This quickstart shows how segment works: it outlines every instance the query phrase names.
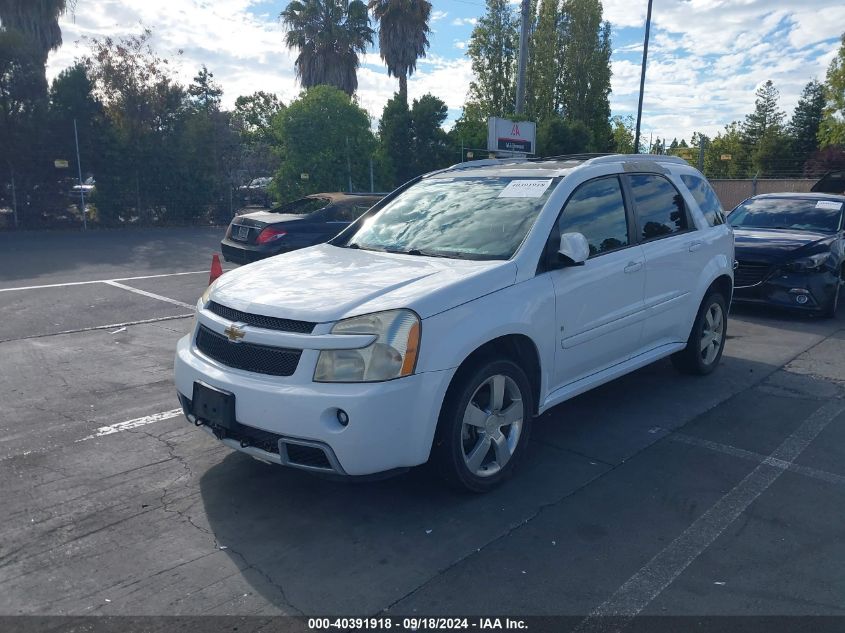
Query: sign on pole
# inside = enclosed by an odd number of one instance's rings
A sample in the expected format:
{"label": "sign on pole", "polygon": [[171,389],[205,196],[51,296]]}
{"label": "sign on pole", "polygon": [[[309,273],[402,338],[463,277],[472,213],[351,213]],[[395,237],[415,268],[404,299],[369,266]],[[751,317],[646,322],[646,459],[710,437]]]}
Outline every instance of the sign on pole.
{"label": "sign on pole", "polygon": [[488,120],[488,150],[492,152],[507,152],[513,154],[534,154],[536,150],[536,123],[528,121],[522,121],[518,122],[491,116]]}
{"label": "sign on pole", "polygon": [[54,159],[54,164],[55,168],[60,169],[65,169],[69,168],[69,162],[68,160],[56,159],[55,161]]}
{"label": "sign on pole", "polygon": [[732,160],[732,155],[730,154],[721,154],[720,156],[720,160],[723,161],[728,161]]}

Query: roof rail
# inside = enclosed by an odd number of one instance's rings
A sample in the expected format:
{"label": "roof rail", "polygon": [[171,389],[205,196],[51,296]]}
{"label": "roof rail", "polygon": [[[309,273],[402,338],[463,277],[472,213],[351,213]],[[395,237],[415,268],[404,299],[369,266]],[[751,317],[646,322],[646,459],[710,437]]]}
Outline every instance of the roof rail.
{"label": "roof rail", "polygon": [[509,158],[482,159],[458,163],[433,173],[439,173],[439,171],[449,171],[463,169],[467,169],[512,163],[527,162],[527,159],[520,157],[507,157]]}
{"label": "roof rail", "polygon": [[687,161],[677,156],[648,154],[608,154],[594,157],[591,162],[600,164],[611,162],[648,161],[657,162],[690,165]]}
{"label": "roof rail", "polygon": [[551,160],[571,160],[584,161],[607,156],[611,156],[615,154],[603,153],[577,153],[575,154],[559,155],[539,157],[533,157],[529,159],[532,162],[537,162]]}

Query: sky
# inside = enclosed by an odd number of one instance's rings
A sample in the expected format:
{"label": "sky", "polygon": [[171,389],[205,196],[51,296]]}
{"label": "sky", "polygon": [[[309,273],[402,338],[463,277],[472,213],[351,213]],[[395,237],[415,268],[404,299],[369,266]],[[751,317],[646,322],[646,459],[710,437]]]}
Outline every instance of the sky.
{"label": "sky", "polygon": [[[845,1],[831,0],[654,0],[642,124],[642,138],[689,139],[695,130],[712,136],[753,109],[755,89],[770,78],[781,92],[781,108],[791,115],[805,83],[815,78],[824,81],[826,69],[836,53],[845,24]],[[61,19],[64,45],[50,56],[47,77],[52,78],[89,49],[83,38],[137,34],[144,26],[154,31],[153,43],[159,55],[175,60],[177,77],[187,85],[203,63],[224,89],[223,104],[230,107],[238,96],[261,90],[277,93],[286,104],[300,92],[294,71],[295,53],[283,45],[284,28],[277,18],[288,0],[78,0],[76,12]],[[411,99],[430,92],[444,100],[450,109],[447,129],[460,114],[473,73],[465,50],[475,21],[485,12],[485,0],[433,0],[429,52],[408,82]],[[612,23],[612,93],[610,99],[613,115],[636,115],[647,0],[604,0],[604,17]],[[376,122],[388,98],[398,89],[398,80],[388,76],[375,45],[364,57],[358,75],[358,100]]]}

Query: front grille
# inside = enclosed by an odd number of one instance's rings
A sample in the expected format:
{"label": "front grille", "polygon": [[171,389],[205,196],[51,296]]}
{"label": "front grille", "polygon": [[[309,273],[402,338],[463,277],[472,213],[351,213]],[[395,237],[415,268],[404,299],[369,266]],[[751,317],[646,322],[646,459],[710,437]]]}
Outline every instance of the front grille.
{"label": "front grille", "polygon": [[301,355],[301,350],[296,350],[242,342],[238,343],[229,341],[227,337],[220,335],[201,325],[196,338],[196,346],[202,353],[226,366],[251,372],[277,376],[290,376],[295,372]]}
{"label": "front grille", "polygon": [[230,321],[242,323],[265,329],[308,334],[312,332],[317,323],[311,322],[301,321],[279,318],[243,312],[217,303],[212,301],[208,305],[207,309],[221,317]]}
{"label": "front grille", "polygon": [[735,287],[746,287],[755,285],[763,281],[766,277],[771,267],[769,264],[738,261],[738,266],[734,274],[734,283]]}

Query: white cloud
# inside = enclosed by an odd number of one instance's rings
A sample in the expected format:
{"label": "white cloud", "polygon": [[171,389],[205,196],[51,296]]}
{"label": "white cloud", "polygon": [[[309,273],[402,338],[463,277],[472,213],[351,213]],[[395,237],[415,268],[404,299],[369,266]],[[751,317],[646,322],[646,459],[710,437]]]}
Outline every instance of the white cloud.
{"label": "white cloud", "polygon": [[448,16],[448,12],[439,10],[435,10],[431,12],[430,21],[432,22],[436,22],[446,18]]}
{"label": "white cloud", "polygon": [[456,18],[452,20],[451,24],[454,26],[472,26],[477,25],[478,19],[474,17],[470,17],[468,18]]}

